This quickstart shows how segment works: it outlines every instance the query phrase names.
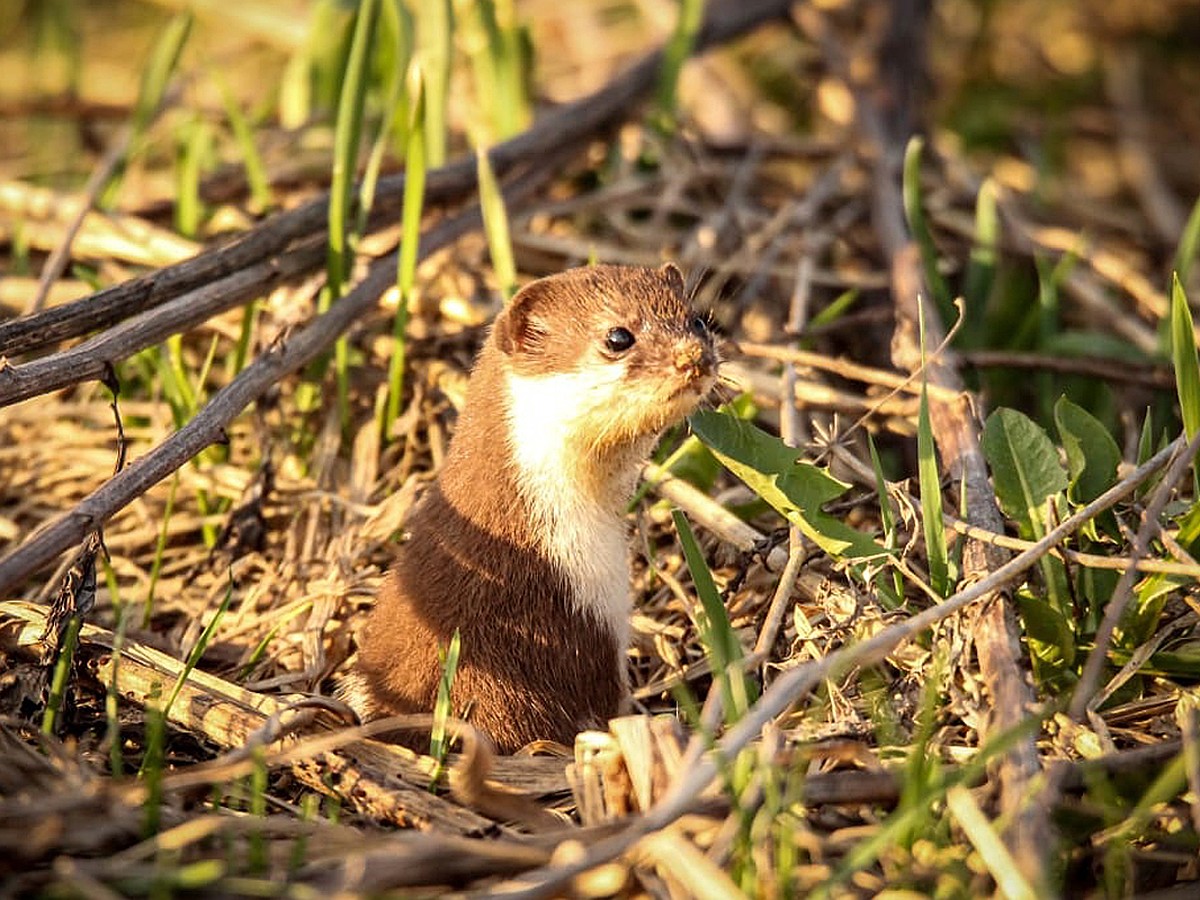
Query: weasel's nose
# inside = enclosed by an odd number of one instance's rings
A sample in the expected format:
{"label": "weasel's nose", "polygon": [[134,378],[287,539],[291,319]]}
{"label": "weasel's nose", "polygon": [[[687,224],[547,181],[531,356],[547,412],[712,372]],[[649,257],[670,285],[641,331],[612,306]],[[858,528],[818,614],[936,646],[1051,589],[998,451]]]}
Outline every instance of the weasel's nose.
{"label": "weasel's nose", "polygon": [[711,346],[703,341],[694,338],[677,345],[674,358],[674,364],[676,369],[680,374],[693,379],[711,375],[715,366],[715,354]]}

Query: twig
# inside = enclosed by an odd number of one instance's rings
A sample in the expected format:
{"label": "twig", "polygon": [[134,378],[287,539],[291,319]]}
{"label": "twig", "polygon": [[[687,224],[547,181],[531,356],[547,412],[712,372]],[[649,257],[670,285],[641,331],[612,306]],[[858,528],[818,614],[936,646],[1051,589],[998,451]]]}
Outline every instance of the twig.
{"label": "twig", "polygon": [[[1160,574],[1180,576],[1200,580],[1200,564],[1184,560],[1176,561],[1128,556],[1104,556],[1060,547],[1055,549],[1051,555],[1087,568],[1102,569],[1124,572],[1131,569],[1144,574]],[[946,513],[946,523],[958,533],[975,540],[991,543],[1009,550],[1024,550],[1032,546],[1033,542],[1008,535],[994,533],[962,521]],[[1164,533],[1162,537],[1165,543],[1171,539]],[[1178,550],[1171,549],[1172,555],[1178,556]]]}
{"label": "twig", "polygon": [[964,363],[977,368],[1008,368],[1031,369],[1073,375],[1081,375],[1111,382],[1131,384],[1148,388],[1169,390],[1175,387],[1175,379],[1171,371],[1164,366],[1141,365],[1123,360],[1104,359],[1095,357],[1065,357],[1013,351],[978,350],[960,352],[959,357]]}
{"label": "twig", "polygon": [[[765,358],[830,372],[845,378],[867,384],[874,384],[917,396],[921,394],[921,382],[912,375],[904,375],[851,361],[797,348],[749,342],[738,342],[738,349],[747,356]],[[930,385],[928,390],[929,396],[948,403],[959,399],[959,392],[937,385]]]}
{"label": "twig", "polygon": [[790,541],[788,562],[778,582],[761,629],[752,653],[765,660],[770,658],[770,653],[776,639],[801,568],[808,559],[800,540]]}

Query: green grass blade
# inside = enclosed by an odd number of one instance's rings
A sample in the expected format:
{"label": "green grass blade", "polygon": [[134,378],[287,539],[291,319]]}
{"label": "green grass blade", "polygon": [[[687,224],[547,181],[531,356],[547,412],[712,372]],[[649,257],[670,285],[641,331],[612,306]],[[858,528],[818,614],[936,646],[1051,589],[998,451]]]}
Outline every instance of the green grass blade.
{"label": "green grass blade", "polygon": [[528,87],[529,38],[527,30],[517,22],[514,0],[494,0],[494,14],[495,32],[491,35],[495,65],[496,102],[493,111],[493,124],[496,138],[502,140],[514,136],[527,128],[533,118]]}
{"label": "green grass blade", "polygon": [[[369,82],[369,59],[377,21],[379,0],[362,0],[357,10],[339,96],[334,136],[334,153],[328,214],[329,236],[327,255],[327,284],[320,296],[319,311],[323,313],[340,297],[351,271],[355,237],[350,232],[350,220],[362,127],[362,119]],[[347,338],[342,335],[333,346],[338,403],[343,427],[349,424],[349,356]]]}
{"label": "green grass blade", "polygon": [[166,726],[166,716],[159,702],[161,698],[161,685],[157,681],[151,687],[145,708],[144,745],[143,759],[137,777],[145,781],[147,793],[143,806],[143,836],[148,837],[158,833],[161,815],[162,792],[161,785],[165,760]]}
{"label": "green grass blade", "polygon": [[339,297],[347,277],[350,265],[349,234],[349,217],[362,128],[362,117],[368,85],[369,52],[373,40],[379,0],[362,0],[357,12],[340,91],[334,135],[334,153],[329,204],[329,241],[327,257],[327,276],[330,293],[325,305]]}
{"label": "green grass blade", "polygon": [[944,324],[948,325],[955,320],[956,314],[951,293],[938,268],[938,254],[924,210],[920,181],[920,166],[924,143],[920,137],[914,136],[906,147],[903,166],[902,192],[904,207],[909,226],[920,252],[925,278]]}
{"label": "green grass blade", "polygon": [[116,205],[125,167],[137,150],[141,136],[149,126],[163,101],[171,78],[176,69],[192,28],[193,16],[189,11],[173,17],[159,35],[142,70],[138,94],[130,124],[129,152],[116,168],[98,196],[97,205],[101,208],[110,208]]}
{"label": "green grass blade", "polygon": [[816,328],[831,324],[836,321],[849,311],[859,298],[861,291],[857,288],[849,288],[835,298],[831,302],[812,317],[809,324],[809,328]]}
{"label": "green grass blade", "polygon": [[1193,319],[1180,278],[1177,273],[1173,278],[1171,300],[1171,337],[1172,359],[1176,376],[1177,392],[1185,431],[1189,440],[1200,428],[1200,362],[1197,357]]}
{"label": "green grass blade", "polygon": [[714,677],[720,687],[724,703],[726,721],[731,724],[743,715],[755,699],[753,689],[739,664],[744,655],[741,644],[732,628],[727,611],[703,554],[686,518],[680,510],[673,510],[672,515],[692,580],[701,605],[695,616],[696,626]]}
{"label": "green grass blade", "polygon": [[[248,790],[249,794],[248,812],[252,816],[265,819],[267,812],[268,767],[266,763],[265,749],[261,746],[257,746],[252,750],[253,770],[249,778]],[[266,839],[262,831],[257,829],[248,834],[247,865],[249,871],[259,873],[266,872],[268,864],[268,851]]]}
{"label": "green grass blade", "polygon": [[189,653],[187,659],[174,684],[162,711],[165,718],[168,715],[185,682],[202,657],[216,629],[229,607],[233,597],[233,583],[230,579],[222,602],[204,629]]}
{"label": "green grass blade", "polygon": [[678,117],[678,83],[684,65],[691,54],[703,19],[704,0],[679,0],[679,15],[673,32],[664,49],[663,63],[659,75],[656,94],[656,117],[658,126],[665,131],[674,131]]}
{"label": "green grass blade", "polygon": [[970,347],[981,346],[985,341],[986,318],[986,308],[996,276],[1000,235],[1000,225],[997,200],[997,185],[988,177],[981,186],[976,201],[974,236],[963,288],[965,308],[962,342],[963,346]]}
{"label": "green grass blade", "polygon": [[1200,250],[1200,197],[1198,197],[1190,212],[1174,258],[1174,270],[1177,274],[1178,281],[1183,284],[1188,284],[1191,269]]}
{"label": "green grass blade", "polygon": [[406,333],[410,303],[415,284],[427,167],[425,129],[425,84],[420,59],[410,62],[407,78],[410,118],[406,157],[406,178],[402,203],[402,235],[399,249],[397,277],[398,297],[393,329],[388,378],[388,395],[381,432],[385,441],[390,439],[392,426],[399,416],[403,393],[406,362]]}
{"label": "green grass blade", "polygon": [[[932,430],[927,387],[924,306],[918,303],[918,325],[920,340],[922,369],[918,424],[918,481],[922,514],[922,528],[925,542],[931,589],[940,597],[949,596],[951,586],[950,567],[946,539],[941,480],[936,453],[936,444]],[[909,143],[908,151],[919,158],[920,145],[913,152],[913,142]],[[906,169],[909,163],[906,155]]]}
{"label": "green grass blade", "polygon": [[143,614],[142,627],[148,629],[151,624],[156,586],[160,576],[164,554],[169,532],[169,526],[174,510],[176,494],[179,484],[179,475],[178,470],[173,476],[166,501],[163,517],[162,526],[156,541],[155,552],[152,562]]}
{"label": "green grass blade", "polygon": [[445,163],[447,155],[447,114],[454,18],[449,0],[419,0],[417,8],[417,54],[420,61],[424,82],[424,129],[427,165],[437,169]]}
{"label": "green grass blade", "polygon": [[[883,546],[889,550],[898,550],[899,541],[896,518],[887,489],[887,485],[878,451],[872,436],[868,432],[867,439],[879,500],[880,520],[884,539]],[[896,608],[904,602],[904,588],[903,575],[892,567],[890,584],[883,580],[885,576],[881,573],[876,582],[881,591],[880,596],[882,601],[891,608]]]}
{"label": "green grass blade", "polygon": [[255,299],[246,304],[243,308],[243,313],[239,331],[239,336],[229,363],[230,370],[228,374],[227,381],[233,380],[245,367],[249,354],[249,350],[255,327],[255,323],[259,307],[259,300]]}
{"label": "green grass blade", "polygon": [[193,115],[183,127],[179,136],[179,152],[176,173],[176,196],[174,210],[174,223],[177,231],[187,237],[195,237],[199,231],[204,214],[204,205],[200,196],[201,182],[206,163],[212,152],[212,136],[207,122],[199,115]]}
{"label": "green grass blade", "polygon": [[505,202],[485,149],[479,147],[476,151],[479,192],[485,230],[493,267],[502,293],[506,301],[515,294],[517,287],[516,269],[511,241]]}
{"label": "green grass blade", "polygon": [[373,203],[379,172],[387,149],[398,129],[402,139],[407,137],[408,121],[408,102],[404,75],[410,62],[412,51],[411,21],[403,7],[394,0],[383,0],[379,19],[375,55],[384,88],[384,114],[369,154],[360,186],[356,231],[361,234],[366,231],[368,217]]}
{"label": "green grass blade", "polygon": [[119,707],[119,671],[128,617],[129,608],[121,607],[117,614],[117,620],[112,647],[111,664],[111,676],[106,684],[105,709],[106,727],[104,741],[109,751],[110,775],[116,779],[123,775],[123,761]]}
{"label": "green grass blade", "polygon": [[947,597],[951,589],[940,475],[930,417],[928,395],[923,377],[920,399],[918,426],[918,477],[922,515],[923,534],[925,541],[931,589],[939,596]]}
{"label": "green grass blade", "polygon": [[226,117],[242,158],[242,163],[250,193],[250,208],[252,212],[259,214],[266,212],[272,205],[271,189],[265,166],[254,139],[254,134],[247,117],[240,107],[230,91],[226,80],[218,75],[215,79],[218,87]]}
{"label": "green grass blade", "polygon": [[430,739],[430,755],[436,762],[434,774],[431,780],[431,786],[435,785],[440,777],[449,745],[446,734],[446,723],[453,713],[451,705],[451,694],[460,656],[461,640],[459,630],[455,629],[448,646],[444,648],[438,647],[438,656],[441,667],[437,697],[433,713],[433,722]]}
{"label": "green grass blade", "polygon": [[181,428],[192,416],[196,408],[196,399],[185,370],[181,335],[172,335],[160,349],[158,374],[160,378],[164,395],[171,409],[176,428]]}
{"label": "green grass blade", "polygon": [[1147,406],[1142,428],[1139,435],[1136,465],[1140,466],[1150,459],[1155,452],[1154,441],[1153,414],[1151,406]]}
{"label": "green grass blade", "polygon": [[465,12],[458,23],[461,44],[466,47],[470,61],[475,92],[482,115],[475,124],[477,133],[485,136],[477,139],[476,143],[491,143],[514,136],[527,126],[531,117],[528,95],[525,62],[526,33],[518,24],[512,0],[479,0],[472,4],[463,4],[459,9]]}
{"label": "green grass blade", "polygon": [[149,123],[162,101],[171,78],[177,66],[193,24],[193,16],[189,11],[176,16],[166,25],[154,46],[143,70],[139,91],[132,119],[134,134],[140,134]]}
{"label": "green grass blade", "polygon": [[53,671],[48,699],[42,718],[41,727],[42,734],[49,735],[53,734],[59,713],[62,709],[70,673],[73,663],[79,635],[83,622],[82,614],[76,613],[71,615],[64,630],[59,652]]}

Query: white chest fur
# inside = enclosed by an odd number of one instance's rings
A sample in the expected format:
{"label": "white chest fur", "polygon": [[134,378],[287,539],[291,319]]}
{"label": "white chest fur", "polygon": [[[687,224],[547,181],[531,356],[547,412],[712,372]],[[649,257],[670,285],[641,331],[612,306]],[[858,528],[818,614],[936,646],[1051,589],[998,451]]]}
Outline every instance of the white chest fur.
{"label": "white chest fur", "polygon": [[586,437],[591,419],[604,408],[610,416],[624,367],[615,365],[592,371],[529,377],[508,375],[511,452],[521,471],[520,486],[532,514],[543,551],[560,567],[573,588],[573,600],[578,613],[591,616],[614,633],[622,660],[629,640],[630,584],[628,536],[621,510],[636,473],[636,458],[627,463],[632,471],[606,471],[598,478],[596,472],[609,467],[592,465]]}

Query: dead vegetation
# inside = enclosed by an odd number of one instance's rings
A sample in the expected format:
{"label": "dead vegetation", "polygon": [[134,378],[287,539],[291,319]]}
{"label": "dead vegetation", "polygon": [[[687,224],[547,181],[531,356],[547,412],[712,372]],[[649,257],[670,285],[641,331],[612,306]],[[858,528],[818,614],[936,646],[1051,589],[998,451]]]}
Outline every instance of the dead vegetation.
{"label": "dead vegetation", "polygon": [[[866,532],[884,528],[867,433],[883,453],[897,519],[902,602],[893,604],[847,562],[831,559],[698,453],[670,476],[653,463],[635,516],[639,563],[630,665],[641,715],[613,723],[610,733],[493,761],[488,783],[535,798],[541,814],[488,817],[477,793],[429,788],[434,761],[376,741],[327,699],[408,509],[443,458],[473,351],[500,299],[480,228],[473,159],[430,172],[401,418],[383,435],[403,172],[382,176],[350,291],[321,313],[328,186],[284,128],[261,124],[275,212],[254,216],[247,179],[217,166],[197,190],[208,205],[207,230],[188,243],[172,227],[173,197],[154,176],[166,161],[147,152],[114,212],[83,215],[78,192],[40,188],[22,153],[3,158],[0,233],[8,240],[1,281],[0,407],[0,871],[10,892],[290,894],[462,888],[533,895],[874,895],[888,887],[944,896],[1086,894],[1195,889],[1200,812],[1194,665],[1196,563],[1178,517],[1195,499],[1185,474],[1197,447],[1179,435],[1174,378],[1158,333],[1172,308],[1166,287],[1199,185],[1191,156],[1200,128],[1184,87],[1200,76],[1187,54],[1150,52],[1197,33],[1186,4],[1122,3],[1086,22],[1072,4],[998,3],[987,22],[981,3],[756,2],[712,6],[711,45],[756,33],[691,65],[682,85],[685,128],[665,136],[640,115],[658,65],[644,36],[631,48],[627,20],[530,4],[544,94],[564,101],[494,152],[523,277],[588,261],[682,264],[728,339],[726,377],[758,405],[757,419],[855,487],[828,511]],[[1109,423],[1126,460],[1113,489],[1033,540],[998,506],[977,433],[985,412],[1005,404],[1044,414],[1064,391]],[[1040,592],[1044,558],[1071,568],[1180,576],[1149,641],[1123,660],[1099,651],[1065,688],[1031,667],[1023,594]],[[693,520],[762,697],[728,728],[695,620],[696,594],[667,509],[673,503]],[[927,133],[920,199],[945,283],[963,286],[978,255],[980,193],[995,200],[997,276],[984,323],[945,317],[905,212],[901,168],[910,135]],[[956,594],[932,597],[915,439],[923,383],[945,484],[947,533],[960,559]],[[66,699],[50,734],[40,734],[57,645],[73,612],[85,614]],[[35,127],[41,116],[121,121],[133,104],[72,97],[61,110],[34,96],[3,99]],[[1114,508],[1124,537],[1098,553],[1070,536]],[[326,357],[342,334],[353,362],[344,407]],[[167,341],[175,336],[191,408],[172,402]],[[36,278],[66,246],[75,268],[43,292]],[[185,662],[219,608],[224,610],[194,669]],[[1138,456],[1147,406],[1156,413],[1152,452]],[[99,526],[94,570],[76,556]],[[1172,766],[1183,772],[1182,787],[1155,792]],[[158,125],[189,107],[178,97],[166,101]],[[1164,649],[1185,658],[1172,670],[1151,661]],[[555,39],[582,55],[546,54]]]}

